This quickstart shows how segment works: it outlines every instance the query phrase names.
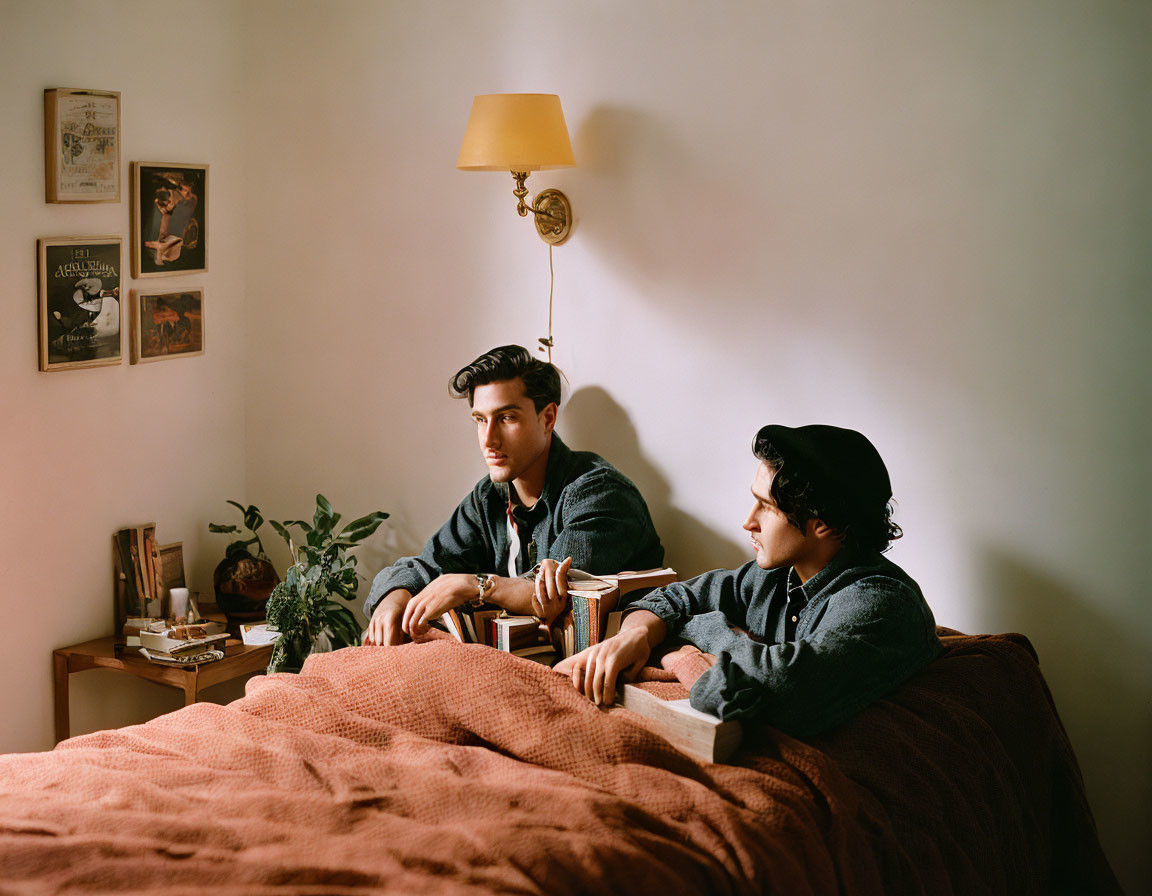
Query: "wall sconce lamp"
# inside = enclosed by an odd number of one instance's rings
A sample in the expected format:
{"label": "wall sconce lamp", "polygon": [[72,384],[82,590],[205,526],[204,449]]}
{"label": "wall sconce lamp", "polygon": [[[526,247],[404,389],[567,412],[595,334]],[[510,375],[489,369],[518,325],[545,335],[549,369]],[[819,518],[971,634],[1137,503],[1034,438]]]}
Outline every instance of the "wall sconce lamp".
{"label": "wall sconce lamp", "polygon": [[572,224],[571,204],[563,192],[553,189],[542,190],[530,205],[524,200],[528,193],[525,182],[531,171],[573,167],[575,162],[559,98],[555,95],[537,94],[494,94],[475,96],[456,167],[461,170],[510,171],[515,181],[514,195],[518,199],[517,212],[522,217],[532,213],[539,236],[549,244],[560,244],[569,236]]}

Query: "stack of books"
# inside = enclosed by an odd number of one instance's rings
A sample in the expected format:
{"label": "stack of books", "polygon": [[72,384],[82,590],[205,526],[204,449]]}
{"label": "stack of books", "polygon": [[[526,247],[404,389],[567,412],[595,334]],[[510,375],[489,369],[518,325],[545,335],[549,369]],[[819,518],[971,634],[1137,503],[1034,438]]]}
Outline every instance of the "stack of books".
{"label": "stack of books", "polygon": [[168,626],[164,624],[156,625],[139,631],[140,653],[152,662],[174,665],[192,665],[215,661],[224,658],[223,647],[229,636],[224,625],[218,622],[208,621],[190,625]]}
{"label": "stack of books", "polygon": [[629,571],[611,575],[596,576],[572,568],[568,573],[569,607],[552,623],[553,639],[561,656],[567,658],[616,634],[619,630],[623,612],[617,609],[623,595],[642,589],[646,591],[678,581],[678,574],[672,568],[661,568],[636,572]]}
{"label": "stack of books", "polygon": [[492,619],[492,646],[524,658],[550,665],[557,659],[556,651],[546,633],[542,631],[540,619],[533,616],[503,616]]}
{"label": "stack of books", "polygon": [[[640,589],[648,590],[677,581],[677,573],[668,567],[637,572],[624,572],[614,575],[597,576],[572,568],[568,573],[569,605],[551,625],[551,636],[540,629],[540,618],[532,616],[510,616],[498,607],[487,604],[477,609],[467,605],[451,609],[439,618],[443,626],[455,639],[463,643],[480,643],[530,659],[549,664],[572,655],[615,634],[619,629],[622,613],[616,609],[621,596]],[[534,571],[525,574],[525,578],[534,577]]]}
{"label": "stack of books", "polygon": [[123,586],[125,617],[159,617],[163,616],[161,585],[162,565],[155,537],[155,525],[121,529],[115,535],[117,577]]}
{"label": "stack of books", "polygon": [[440,617],[440,621],[449,634],[462,643],[479,643],[539,662],[550,664],[556,660],[556,652],[549,638],[540,628],[540,620],[533,616],[510,616],[498,607],[485,605],[480,608],[464,606],[451,609]]}

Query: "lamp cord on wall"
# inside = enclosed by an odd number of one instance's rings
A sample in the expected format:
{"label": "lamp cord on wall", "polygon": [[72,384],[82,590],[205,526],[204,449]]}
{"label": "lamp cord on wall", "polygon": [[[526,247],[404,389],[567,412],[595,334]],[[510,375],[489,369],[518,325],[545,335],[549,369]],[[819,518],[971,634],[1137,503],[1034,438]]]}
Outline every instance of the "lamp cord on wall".
{"label": "lamp cord on wall", "polygon": [[554,275],[552,253],[552,245],[550,242],[548,246],[549,258],[550,284],[549,295],[548,334],[546,338],[539,338],[540,345],[539,349],[546,352],[549,363],[551,363],[551,351],[554,344],[552,333],[553,305]]}

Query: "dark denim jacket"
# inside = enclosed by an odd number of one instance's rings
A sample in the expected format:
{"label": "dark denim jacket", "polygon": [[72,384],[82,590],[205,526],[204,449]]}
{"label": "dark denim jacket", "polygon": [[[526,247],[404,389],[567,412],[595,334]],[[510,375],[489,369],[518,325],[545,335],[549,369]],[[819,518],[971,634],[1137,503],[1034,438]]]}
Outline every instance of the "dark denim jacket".
{"label": "dark denim jacket", "polygon": [[628,609],[649,609],[667,624],[670,633],[717,657],[717,663],[697,680],[690,691],[691,706],[724,719],[755,716],[788,733],[804,737],[833,727],[898,685],[939,655],[943,647],[935,633],[935,620],[917,585],[902,569],[878,554],[844,550],[798,590],[791,568],[761,569],[753,562],[734,570],[712,571],[682,584],[678,582],[626,603]]}
{"label": "dark denim jacket", "polygon": [[[520,536],[520,568],[528,569],[541,559],[550,558],[560,561],[571,555],[575,567],[597,575],[663,566],[664,553],[644,499],[632,481],[594,452],[573,452],[553,432],[543,493],[531,511],[518,507],[514,512]],[[419,556],[403,558],[377,574],[364,606],[368,617],[387,593],[400,588],[417,593],[443,573],[507,573],[510,544],[507,529],[508,484],[494,483],[485,475],[462,502],[445,525],[427,542]]]}

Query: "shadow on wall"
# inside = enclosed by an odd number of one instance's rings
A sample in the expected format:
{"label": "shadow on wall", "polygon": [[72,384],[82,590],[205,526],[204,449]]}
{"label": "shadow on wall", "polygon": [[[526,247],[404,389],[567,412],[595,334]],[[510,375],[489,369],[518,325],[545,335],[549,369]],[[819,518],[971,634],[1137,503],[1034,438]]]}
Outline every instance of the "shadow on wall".
{"label": "shadow on wall", "polygon": [[585,387],[574,392],[563,407],[558,427],[566,443],[575,450],[589,450],[600,454],[631,478],[644,496],[666,552],[665,562],[677,570],[683,579],[711,569],[737,567],[751,558],[740,545],[697,521],[671,504],[671,486],[641,451],[636,431],[624,409],[601,387]]}
{"label": "shadow on wall", "polygon": [[[763,242],[770,237],[772,221],[752,219],[758,204],[749,201],[746,184],[737,192],[735,179],[721,176],[724,167],[694,156],[670,126],[643,109],[601,105],[594,108],[580,123],[574,135],[574,148],[581,168],[580,203],[597,211],[596,226],[583,229],[580,238],[595,246],[595,253],[626,272],[628,278],[647,285],[651,295],[659,294],[663,308],[674,295],[696,296],[700,289],[714,290],[725,271],[740,271],[741,282],[747,278],[749,265],[763,252]],[[752,253],[733,236],[731,209],[741,209],[741,233],[756,235],[758,251]],[[676,290],[660,290],[660,284],[675,284]]]}
{"label": "shadow on wall", "polygon": [[999,628],[1023,632],[1037,649],[1040,664],[1081,765],[1088,794],[1108,857],[1128,892],[1152,892],[1152,860],[1147,849],[1152,840],[1152,658],[1152,646],[1100,614],[1085,599],[1022,560],[993,547],[981,550],[982,592],[996,602],[985,610]]}

